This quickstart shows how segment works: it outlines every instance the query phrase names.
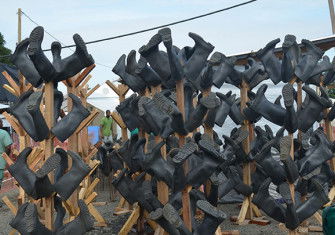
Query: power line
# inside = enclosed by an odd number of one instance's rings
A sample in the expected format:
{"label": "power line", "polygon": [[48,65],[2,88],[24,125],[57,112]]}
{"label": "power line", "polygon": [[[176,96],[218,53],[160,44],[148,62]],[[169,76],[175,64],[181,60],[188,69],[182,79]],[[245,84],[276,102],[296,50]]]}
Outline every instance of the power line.
{"label": "power line", "polygon": [[[175,25],[186,22],[205,17],[211,15],[226,11],[235,8],[252,3],[253,2],[258,1],[256,0],[252,0],[238,4],[225,8],[214,11],[200,15],[192,17],[162,25],[149,28],[129,33],[119,35],[111,37],[96,40],[87,42],[84,43],[86,44],[92,44],[101,42],[120,38],[134,35],[154,30],[170,26]],[[67,46],[60,41],[45,30],[46,33],[53,38],[63,44],[62,48],[69,48],[77,46],[75,44],[71,45],[67,45]],[[34,23],[34,24],[39,25],[26,14],[23,11],[23,13],[28,19]],[[113,68],[112,67],[97,63],[95,63],[109,68]],[[42,51],[49,51],[52,49],[46,49]],[[0,58],[10,56],[8,55],[6,56],[0,56]]]}
{"label": "power line", "polygon": [[[105,41],[116,39],[120,38],[134,35],[150,31],[166,27],[170,26],[175,25],[186,22],[205,17],[211,15],[219,13],[225,11],[235,8],[252,3],[253,2],[258,1],[256,0],[252,0],[238,4],[225,8],[200,15],[185,19],[166,24],[146,29],[133,32],[120,35],[106,38],[102,39],[95,40],[93,41],[85,42],[85,44],[92,44]],[[74,43],[73,45],[69,45],[65,47],[61,47],[64,48],[74,47],[76,46]],[[52,49],[47,49],[43,51],[48,51]]]}

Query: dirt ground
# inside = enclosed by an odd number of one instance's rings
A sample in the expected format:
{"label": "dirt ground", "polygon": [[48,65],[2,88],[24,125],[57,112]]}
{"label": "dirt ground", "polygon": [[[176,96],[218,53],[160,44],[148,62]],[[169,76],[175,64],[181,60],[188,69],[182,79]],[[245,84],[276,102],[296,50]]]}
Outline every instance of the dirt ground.
{"label": "dirt ground", "polygon": [[[120,229],[127,219],[129,214],[122,215],[118,216],[113,216],[113,211],[118,201],[116,200],[110,201],[110,193],[106,191],[101,191],[96,200],[97,201],[102,202],[106,201],[108,205],[102,206],[97,206],[97,208],[102,215],[106,220],[108,227],[101,228],[97,228],[87,233],[91,235],[108,234],[117,234]],[[241,235],[275,235],[288,234],[278,228],[278,222],[271,220],[271,224],[266,226],[262,226],[249,224],[248,225],[240,226],[235,225],[228,219],[221,224],[222,231],[229,230],[239,230]],[[0,210],[0,235],[7,235],[11,229],[9,223],[13,216],[9,209],[4,205]],[[237,204],[232,204],[228,205],[219,205],[220,209],[224,211],[227,215],[227,218],[234,215],[238,215],[239,209]],[[16,189],[11,191],[0,195],[0,198],[7,195],[12,202],[14,202],[17,195]],[[309,223],[316,225],[316,221],[312,218]],[[323,233],[308,233],[315,235],[320,235]],[[131,234],[136,234],[134,230]]]}

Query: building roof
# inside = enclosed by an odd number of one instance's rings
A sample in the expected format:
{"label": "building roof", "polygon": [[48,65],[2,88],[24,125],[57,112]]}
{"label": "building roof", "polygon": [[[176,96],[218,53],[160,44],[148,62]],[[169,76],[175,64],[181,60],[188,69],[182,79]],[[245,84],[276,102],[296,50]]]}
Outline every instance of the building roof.
{"label": "building roof", "polygon": [[19,84],[18,73],[18,71],[16,67],[15,66],[11,66],[3,63],[0,63],[0,102],[8,103],[9,102],[15,102],[17,99],[17,97],[12,94],[2,87],[4,86],[2,85],[9,84],[7,80],[3,75],[2,72],[5,71],[10,75],[17,84]]}
{"label": "building roof", "polygon": [[[330,36],[328,37],[327,37],[311,40],[314,44],[324,51],[326,51],[333,47],[335,47],[335,36]],[[255,52],[259,51],[258,50],[254,51],[231,55],[228,57],[236,57],[237,61],[236,62],[237,65],[243,65],[247,64],[247,58],[252,57],[254,57]],[[274,53],[275,53],[277,57],[281,58],[283,53],[282,47],[277,47],[279,48],[275,48]],[[302,51],[305,51],[305,48],[303,44],[299,44],[299,48],[300,47]]]}

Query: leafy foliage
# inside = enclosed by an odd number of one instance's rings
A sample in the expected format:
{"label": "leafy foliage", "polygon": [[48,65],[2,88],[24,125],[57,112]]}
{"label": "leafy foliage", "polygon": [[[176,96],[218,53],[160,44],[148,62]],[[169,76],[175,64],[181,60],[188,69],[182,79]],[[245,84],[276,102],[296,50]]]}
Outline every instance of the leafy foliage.
{"label": "leafy foliage", "polygon": [[335,99],[335,88],[330,88],[329,90],[328,88],[328,93],[329,97]]}
{"label": "leafy foliage", "polygon": [[[5,42],[3,35],[0,32],[0,56],[9,55],[11,54],[11,50],[5,47],[6,40]],[[12,65],[11,61],[10,61],[9,57],[0,57],[0,62],[3,63],[7,64]]]}

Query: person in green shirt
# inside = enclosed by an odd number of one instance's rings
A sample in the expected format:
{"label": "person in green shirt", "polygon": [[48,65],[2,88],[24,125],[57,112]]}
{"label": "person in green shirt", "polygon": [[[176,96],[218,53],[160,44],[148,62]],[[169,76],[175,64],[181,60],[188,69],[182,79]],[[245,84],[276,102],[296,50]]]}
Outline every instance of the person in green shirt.
{"label": "person in green shirt", "polygon": [[103,142],[107,142],[108,141],[113,142],[113,139],[115,139],[115,136],[113,132],[113,119],[112,119],[110,110],[106,110],[106,116],[101,119],[100,124],[100,140],[101,138]]}
{"label": "person in green shirt", "polygon": [[[0,129],[0,188],[1,190],[2,181],[4,177],[4,171],[6,166],[6,162],[2,156],[2,155],[5,151],[9,156],[10,152],[12,143],[12,140],[9,134],[6,130]],[[3,123],[1,118],[0,120],[0,128],[4,127],[3,126]],[[0,208],[2,206],[1,202],[0,204]]]}

